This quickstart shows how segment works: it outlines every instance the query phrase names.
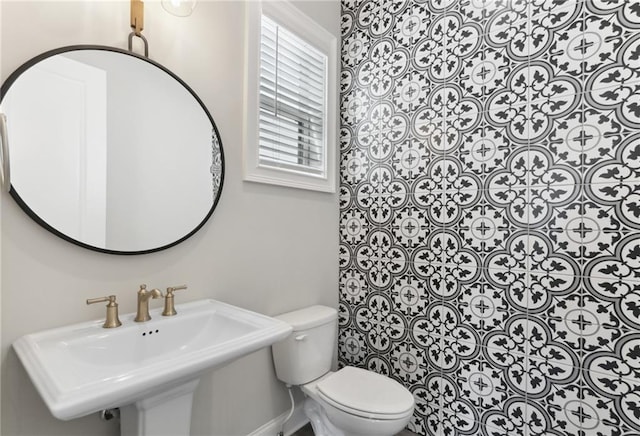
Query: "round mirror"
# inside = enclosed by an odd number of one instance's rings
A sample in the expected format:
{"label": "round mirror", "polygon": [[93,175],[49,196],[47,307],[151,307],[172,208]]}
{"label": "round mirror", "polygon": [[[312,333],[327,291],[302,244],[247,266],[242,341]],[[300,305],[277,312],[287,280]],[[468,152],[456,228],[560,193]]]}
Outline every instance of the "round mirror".
{"label": "round mirror", "polygon": [[213,119],[200,99],[182,80],[162,66],[148,59],[120,49],[97,46],[71,46],[47,52],[25,63],[8,78],[0,90],[0,112],[6,114],[11,160],[11,195],[36,222],[64,239],[89,249],[115,254],[140,254],[162,250],[181,242],[201,228],[213,212],[221,193],[224,174],[224,160],[221,140]]}

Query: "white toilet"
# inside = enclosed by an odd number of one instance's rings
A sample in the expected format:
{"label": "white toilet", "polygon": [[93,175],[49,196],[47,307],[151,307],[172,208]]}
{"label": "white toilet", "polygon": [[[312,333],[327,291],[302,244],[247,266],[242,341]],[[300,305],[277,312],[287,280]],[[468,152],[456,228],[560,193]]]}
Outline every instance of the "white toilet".
{"label": "white toilet", "polygon": [[400,432],[408,423],[414,410],[414,400],[412,394],[399,383],[385,376],[359,368],[345,367],[336,372],[330,372],[335,347],[337,343],[337,312],[333,308],[318,305],[283,314],[277,317],[294,327],[292,334],[284,340],[272,346],[276,372],[278,379],[289,385],[299,386],[307,397],[304,410],[311,423],[316,436],[390,436]]}

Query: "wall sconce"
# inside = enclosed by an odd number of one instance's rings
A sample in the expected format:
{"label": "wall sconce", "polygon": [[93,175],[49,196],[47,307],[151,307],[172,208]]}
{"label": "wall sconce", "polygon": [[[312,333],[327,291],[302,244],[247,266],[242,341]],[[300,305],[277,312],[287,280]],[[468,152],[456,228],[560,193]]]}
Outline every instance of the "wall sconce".
{"label": "wall sconce", "polygon": [[197,0],[162,0],[161,3],[163,8],[168,12],[173,15],[180,17],[186,17],[192,14],[193,11],[197,4]]}
{"label": "wall sconce", "polygon": [[[146,39],[142,34],[142,31],[144,27],[144,4],[142,0],[130,0],[131,9],[130,10],[130,26],[132,30],[128,38],[128,45],[129,51],[133,51],[133,38],[136,37],[140,38],[144,44],[144,56],[148,58],[148,43]],[[162,0],[161,3],[163,8],[168,12],[175,16],[184,17],[191,15],[197,3],[197,0]]]}

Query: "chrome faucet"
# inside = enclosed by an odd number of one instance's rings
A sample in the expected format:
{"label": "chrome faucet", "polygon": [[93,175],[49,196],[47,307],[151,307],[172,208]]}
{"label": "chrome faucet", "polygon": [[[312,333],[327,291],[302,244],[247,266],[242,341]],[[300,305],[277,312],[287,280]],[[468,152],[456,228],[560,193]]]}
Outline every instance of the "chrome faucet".
{"label": "chrome faucet", "polygon": [[163,297],[162,291],[155,288],[149,291],[147,291],[145,284],[140,285],[140,289],[137,293],[137,314],[133,321],[140,322],[144,322],[150,320],[148,301],[152,298],[154,299],[158,298]]}

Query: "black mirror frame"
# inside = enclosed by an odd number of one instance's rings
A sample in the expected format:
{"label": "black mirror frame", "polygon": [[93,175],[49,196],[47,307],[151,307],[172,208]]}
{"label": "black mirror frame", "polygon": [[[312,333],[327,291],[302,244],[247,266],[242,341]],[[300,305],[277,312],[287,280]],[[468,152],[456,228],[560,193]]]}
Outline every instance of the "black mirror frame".
{"label": "black mirror frame", "polygon": [[182,85],[193,97],[200,106],[210,121],[213,131],[217,138],[219,148],[221,164],[220,181],[212,207],[200,223],[192,230],[184,236],[173,242],[159,247],[144,250],[132,251],[124,251],[114,250],[93,246],[72,238],[52,227],[32,210],[11,185],[9,193],[26,214],[42,227],[64,240],[76,245],[90,250],[113,255],[134,255],[147,254],[165,250],[178,244],[189,238],[202,228],[212,215],[219,201],[223,189],[225,170],[225,162],[223,146],[219,131],[210,113],[198,95],[181,79],[171,71],[162,65],[148,58],[129,51],[113,47],[97,45],[71,45],[47,51],[32,58],[24,63],[8,76],[0,88],[0,103],[9,89],[19,76],[34,65],[47,58],[60,54],[72,51],[91,50],[114,52],[133,57],[157,67]]}

